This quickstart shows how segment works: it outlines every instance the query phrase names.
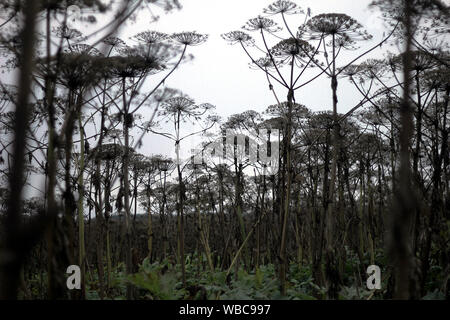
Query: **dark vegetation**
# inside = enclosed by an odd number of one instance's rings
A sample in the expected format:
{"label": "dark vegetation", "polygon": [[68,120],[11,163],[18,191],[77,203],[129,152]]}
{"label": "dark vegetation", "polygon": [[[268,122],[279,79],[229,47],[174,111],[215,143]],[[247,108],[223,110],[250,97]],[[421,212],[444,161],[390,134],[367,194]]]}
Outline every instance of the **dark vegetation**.
{"label": "dark vegetation", "polygon": [[[249,110],[222,120],[214,111],[221,110],[208,103],[198,104],[178,90],[167,87],[165,83],[174,72],[182,72],[184,62],[191,59],[189,47],[203,44],[208,36],[192,31],[169,35],[155,31],[139,32],[127,43],[116,36],[125,21],[130,20],[140,9],[180,10],[178,0],[122,1],[116,6],[99,1],[36,1],[0,0],[2,67],[6,72],[18,72],[17,86],[1,82],[0,118],[1,134],[0,155],[1,185],[0,299],[449,299],[450,269],[449,109],[450,78],[448,42],[449,8],[439,0],[377,0],[371,5],[382,9],[387,27],[383,37],[367,44],[371,37],[360,23],[348,15],[331,13],[314,15],[289,1],[278,0],[264,10],[264,15],[248,21],[241,30],[222,35],[223,39],[240,48],[255,70],[265,77],[276,102],[261,113]],[[243,149],[236,142],[224,159],[197,164],[180,158],[179,150],[190,136],[203,134],[205,147],[229,128],[239,136],[249,136]],[[260,158],[254,164],[246,159],[255,132],[279,130],[279,158],[274,161],[279,170],[271,176]],[[303,105],[299,90],[320,77],[329,78],[330,112],[314,112]],[[91,24],[99,17],[115,17],[99,34],[85,35],[70,26],[70,5],[81,7],[83,23]],[[173,158],[139,153],[144,134],[166,136],[177,156]],[[352,95],[359,96],[361,102],[342,115],[337,86],[345,81],[353,85]],[[382,268],[382,290],[371,291],[366,288],[367,266],[376,264]],[[81,266],[82,290],[66,290],[67,266]],[[400,52],[380,54],[381,59],[367,59],[367,54],[391,46]],[[38,189],[38,197],[24,197],[24,188]],[[291,25],[287,16],[295,14],[301,24]],[[142,84],[158,76],[152,89]]]}

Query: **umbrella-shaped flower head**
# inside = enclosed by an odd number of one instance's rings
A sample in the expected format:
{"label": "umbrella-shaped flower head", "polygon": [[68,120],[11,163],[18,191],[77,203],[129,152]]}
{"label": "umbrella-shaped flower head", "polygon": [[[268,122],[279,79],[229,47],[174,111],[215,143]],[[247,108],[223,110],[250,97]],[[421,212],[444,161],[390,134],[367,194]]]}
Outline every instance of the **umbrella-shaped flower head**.
{"label": "umbrella-shaped flower head", "polygon": [[303,40],[295,38],[288,38],[290,39],[283,40],[274,46],[271,50],[272,55],[281,59],[281,61],[285,62],[289,61],[293,58],[298,63],[302,64],[307,61],[309,61],[314,54],[315,50],[310,44]]}
{"label": "umbrella-shaped flower head", "polygon": [[70,28],[66,26],[59,26],[54,29],[55,34],[60,38],[65,38],[63,39],[70,40],[80,38],[82,37],[82,33],[78,30],[73,28]]}
{"label": "umbrella-shaped flower head", "polygon": [[307,23],[307,27],[312,39],[320,37],[333,36],[336,41],[336,45],[345,48],[351,48],[355,41],[363,40],[367,40],[372,38],[358,21],[345,14],[330,13],[332,14],[322,14],[312,17]]}
{"label": "umbrella-shaped flower head", "polygon": [[160,32],[154,31],[144,31],[139,33],[132,37],[134,39],[142,43],[150,45],[151,44],[157,43],[165,40],[169,38],[169,35]]}
{"label": "umbrella-shaped flower head", "polygon": [[186,46],[194,46],[199,45],[203,43],[208,39],[207,35],[200,34],[194,31],[193,32],[189,32],[175,33],[171,36],[171,39],[182,44]]}
{"label": "umbrella-shaped flower head", "polygon": [[379,78],[383,76],[386,70],[386,66],[383,60],[375,59],[368,59],[368,60],[364,62],[359,66],[360,68],[361,76],[364,78],[371,79],[375,79]]}
{"label": "umbrella-shaped flower head", "polygon": [[86,44],[76,44],[78,45],[73,45],[69,48],[65,49],[63,54],[61,56],[61,61],[58,66],[55,59],[54,69],[59,68],[60,71],[58,77],[58,81],[71,89],[75,89],[83,87],[94,82],[98,74],[100,66],[97,62],[100,60],[101,54],[96,48]]}
{"label": "umbrella-shaped flower head", "polygon": [[277,23],[271,19],[259,16],[256,18],[254,18],[247,21],[247,22],[242,28],[248,31],[258,31],[263,30],[269,32],[276,32],[281,30],[281,26],[280,28]]}
{"label": "umbrella-shaped flower head", "polygon": [[278,0],[270,5],[266,8],[264,9],[264,13],[271,15],[280,14],[293,14],[304,13],[304,11],[295,3],[291,1],[285,0]]}
{"label": "umbrella-shaped flower head", "polygon": [[87,44],[75,44],[77,45],[72,45],[70,48],[63,50],[67,53],[81,54],[86,55],[97,56],[101,56],[101,52],[99,50],[92,46]]}
{"label": "umbrella-shaped flower head", "polygon": [[161,115],[166,115],[176,113],[189,113],[193,112],[196,108],[194,100],[191,99],[186,97],[176,97],[166,100],[163,104],[163,109],[164,109],[161,113]]}
{"label": "umbrella-shaped flower head", "polygon": [[150,68],[152,69],[156,68],[156,65],[150,65],[148,61],[143,57],[139,53],[138,48],[125,47],[120,49],[120,55],[110,57],[107,59],[109,68],[114,75],[123,78],[130,78],[135,77],[142,74]]}
{"label": "umbrella-shaped flower head", "polygon": [[283,63],[281,62],[276,60],[272,60],[269,55],[265,57],[262,57],[254,61],[250,64],[250,68],[253,69],[257,69],[272,70],[276,68],[274,67],[278,67]]}
{"label": "umbrella-shaped flower head", "polygon": [[233,44],[240,43],[241,45],[250,46],[254,44],[254,39],[248,34],[244,32],[240,31],[232,31],[221,35],[223,39],[233,45]]}
{"label": "umbrella-shaped flower head", "polygon": [[125,42],[119,38],[117,37],[112,36],[105,38],[103,41],[103,43],[108,45],[110,46],[109,51],[112,52],[113,50],[117,52],[119,52],[124,48],[127,46]]}

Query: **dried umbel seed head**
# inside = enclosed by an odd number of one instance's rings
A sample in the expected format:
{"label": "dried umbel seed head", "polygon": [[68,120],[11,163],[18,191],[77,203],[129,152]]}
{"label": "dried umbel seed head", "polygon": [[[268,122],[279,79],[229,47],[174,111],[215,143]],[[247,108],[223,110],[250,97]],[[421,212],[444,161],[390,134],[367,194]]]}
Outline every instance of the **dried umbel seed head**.
{"label": "dried umbel seed head", "polygon": [[173,113],[182,112],[189,112],[192,110],[191,109],[195,108],[194,100],[184,97],[174,97],[176,98],[171,98],[165,101],[163,105],[164,109],[165,110],[161,112],[161,115],[165,115]]}
{"label": "dried umbel seed head", "polygon": [[386,66],[384,61],[383,60],[375,59],[368,59],[368,60],[360,64],[359,67],[361,73],[361,77],[371,79],[381,78],[384,74],[386,70]]}
{"label": "dried umbel seed head", "polygon": [[373,37],[365,31],[362,25],[354,19],[349,16],[345,14],[332,14],[322,14],[312,17],[307,23],[308,28],[310,32],[313,36],[322,36],[333,35],[337,38],[341,37],[345,37],[352,41],[359,40],[367,40]]}
{"label": "dried umbel seed head", "polygon": [[82,37],[82,33],[78,30],[73,28],[70,28],[66,26],[59,26],[53,30],[58,37],[63,38],[69,40],[73,39],[80,38]]}
{"label": "dried umbel seed head", "polygon": [[302,66],[304,62],[311,60],[314,56],[315,50],[308,42],[295,38],[289,38],[281,41],[270,50],[273,56],[280,58],[283,63],[291,60],[292,58],[300,66]]}
{"label": "dried umbel seed head", "polygon": [[442,91],[440,92],[445,92],[450,89],[450,69],[444,66],[426,72],[423,76],[422,82],[424,86],[430,89],[437,90]]}
{"label": "dried umbel seed head", "polygon": [[438,64],[435,59],[428,54],[424,52],[420,51],[414,51],[413,53],[412,66],[413,70],[418,71],[426,71],[434,68],[439,65]]}
{"label": "dried umbel seed head", "polygon": [[274,21],[268,18],[264,18],[264,17],[259,16],[256,18],[250,19],[242,28],[248,31],[258,31],[263,30],[269,32],[277,32],[281,30],[282,28],[278,26],[278,24]]}
{"label": "dried umbel seed head", "polygon": [[244,32],[240,31],[232,31],[221,35],[222,38],[226,41],[233,45],[234,44],[239,43],[246,46],[250,46],[254,44],[254,39],[248,34]]}
{"label": "dried umbel seed head", "polygon": [[[437,65],[435,59],[431,58],[430,55],[420,51],[413,51],[411,54],[412,69],[419,72],[426,71],[432,69]],[[398,55],[393,55],[388,57],[389,64],[394,71],[403,69],[403,54]]]}
{"label": "dried umbel seed head", "polygon": [[124,41],[119,38],[111,36],[106,38],[103,41],[103,43],[107,44],[114,47],[121,47],[126,45]]}
{"label": "dried umbel seed head", "polygon": [[94,56],[100,56],[102,55],[100,51],[94,47],[90,45],[84,44],[77,44],[70,46],[70,48],[63,50],[67,53],[73,53],[89,55]]}
{"label": "dried umbel seed head", "polygon": [[[356,46],[356,41],[352,40],[348,35],[344,35],[336,38],[335,39],[334,45],[337,47],[335,48],[341,48],[349,50],[355,50],[359,47]],[[331,40],[326,43],[330,48],[333,44],[333,41]]]}
{"label": "dried umbel seed head", "polygon": [[301,8],[297,6],[297,4],[291,1],[285,0],[278,0],[272,4],[267,7],[263,12],[270,15],[281,14],[295,14],[304,13],[304,12]]}
{"label": "dried umbel seed head", "polygon": [[208,115],[207,117],[207,121],[211,123],[220,123],[221,119],[222,118],[218,115],[214,115],[216,114],[212,115]]}
{"label": "dried umbel seed head", "polygon": [[350,64],[352,65],[347,66],[344,68],[339,69],[338,72],[342,78],[348,77],[350,80],[354,77],[358,75],[360,71],[360,66],[355,64]]}
{"label": "dried umbel seed head", "polygon": [[160,42],[165,40],[169,38],[169,35],[160,32],[154,31],[146,31],[138,33],[131,38],[135,39],[140,42],[147,44],[152,44]]}
{"label": "dried umbel seed head", "polygon": [[250,64],[250,68],[253,69],[261,69],[268,70],[275,69],[275,67],[278,67],[281,63],[278,61],[274,60],[267,56],[268,57],[262,57],[254,61]]}
{"label": "dried umbel seed head", "polygon": [[306,56],[305,52],[309,52],[314,53],[314,48],[305,41],[298,39],[292,38],[288,38],[290,39],[283,40],[273,47],[271,51],[273,55],[282,57],[289,56],[300,56],[304,57]]}
{"label": "dried umbel seed head", "polygon": [[194,31],[195,32],[188,32],[176,33],[171,36],[171,39],[180,43],[187,46],[194,46],[199,45],[203,43],[208,39],[207,35],[200,34]]}

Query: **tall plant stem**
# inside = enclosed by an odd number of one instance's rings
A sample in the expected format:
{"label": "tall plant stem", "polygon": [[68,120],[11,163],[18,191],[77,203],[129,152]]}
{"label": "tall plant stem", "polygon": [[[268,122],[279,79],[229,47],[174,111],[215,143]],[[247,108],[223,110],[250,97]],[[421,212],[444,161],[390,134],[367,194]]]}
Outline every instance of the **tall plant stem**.
{"label": "tall plant stem", "polygon": [[78,225],[79,247],[79,257],[78,261],[81,271],[81,298],[84,299],[85,297],[85,238],[84,217],[84,209],[83,205],[84,193],[84,180],[85,158],[84,150],[85,146],[84,139],[84,130],[82,126],[81,111],[78,117],[79,128],[80,134],[80,155],[79,170],[80,170],[78,182],[78,190],[79,194],[78,205]]}

